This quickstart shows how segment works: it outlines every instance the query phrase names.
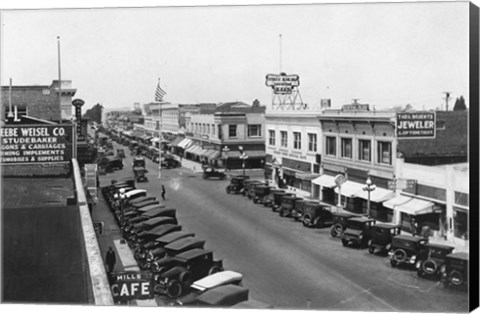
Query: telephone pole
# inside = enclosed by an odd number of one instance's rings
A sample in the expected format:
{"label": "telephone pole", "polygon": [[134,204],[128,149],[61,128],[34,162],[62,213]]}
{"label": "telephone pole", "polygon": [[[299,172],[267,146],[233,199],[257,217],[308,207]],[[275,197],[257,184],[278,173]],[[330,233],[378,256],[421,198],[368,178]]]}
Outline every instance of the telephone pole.
{"label": "telephone pole", "polygon": [[448,105],[449,99],[451,95],[451,92],[445,92],[443,93],[447,96],[445,97],[446,103],[446,111],[448,111]]}

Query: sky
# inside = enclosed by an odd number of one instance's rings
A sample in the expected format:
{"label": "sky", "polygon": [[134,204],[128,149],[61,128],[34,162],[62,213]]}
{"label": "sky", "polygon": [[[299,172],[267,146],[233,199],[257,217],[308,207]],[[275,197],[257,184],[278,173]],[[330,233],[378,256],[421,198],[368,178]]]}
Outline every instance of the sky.
{"label": "sky", "polygon": [[468,2],[407,2],[401,3],[323,4],[175,7],[112,8],[108,8],[7,10],[1,12],[1,31],[0,72],[2,85],[8,85],[10,77],[15,85],[47,85],[58,78],[58,42],[60,46],[61,80],[70,80],[77,91],[75,97],[85,100],[85,110],[100,102],[107,109],[133,107],[133,103],[152,103],[158,81],[167,93],[164,99],[172,103],[188,103],[241,101],[250,104],[257,98],[264,106],[272,103],[272,90],[265,85],[265,74],[282,72],[300,75],[300,96],[305,103],[317,105],[321,99],[329,98],[336,109],[357,99],[361,103],[367,103],[379,110],[410,103],[417,110],[438,108],[445,105],[445,92],[451,92],[450,109],[458,96],[463,96],[469,106]]}

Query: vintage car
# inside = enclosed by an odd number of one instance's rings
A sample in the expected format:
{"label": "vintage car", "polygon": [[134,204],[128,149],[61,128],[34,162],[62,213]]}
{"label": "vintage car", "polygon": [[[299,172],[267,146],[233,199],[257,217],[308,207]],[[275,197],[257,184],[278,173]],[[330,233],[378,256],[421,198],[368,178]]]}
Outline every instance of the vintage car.
{"label": "vintage car", "polygon": [[235,285],[229,284],[231,285],[224,285],[216,287],[205,292],[196,297],[196,300],[191,305],[199,306],[212,307],[230,307],[241,302],[247,301],[248,299],[249,290],[241,286]]}
{"label": "vintage car", "polygon": [[243,182],[243,189],[241,193],[243,196],[247,196],[250,200],[253,196],[254,198],[254,187],[258,185],[263,185],[264,183],[258,180],[248,179]]}
{"label": "vintage car", "polygon": [[285,191],[280,189],[277,189],[272,187],[270,190],[270,193],[265,197],[264,202],[263,201],[264,206],[268,206],[272,207],[274,203],[274,195],[277,194],[285,194]]}
{"label": "vintage car", "polygon": [[162,247],[160,246],[153,249],[149,251],[146,255],[146,260],[145,267],[155,271],[157,266],[156,262],[167,256],[171,256],[172,257],[184,252],[194,249],[203,249],[206,241],[192,237],[186,237],[172,242]]}
{"label": "vintage car", "polygon": [[129,231],[130,236],[135,237],[133,238],[139,237],[143,237],[146,233],[146,232],[151,230],[159,226],[168,224],[172,224],[174,225],[178,223],[177,219],[172,217],[162,216],[158,217],[154,217],[144,221],[134,224],[130,230]]}
{"label": "vintage car", "polygon": [[137,141],[133,140],[131,141],[130,141],[128,145],[129,149],[131,152],[132,153],[136,152],[136,150],[139,145],[139,143]]}
{"label": "vintage car", "polygon": [[134,248],[135,249],[139,248],[143,248],[146,244],[160,237],[169,233],[178,231],[182,230],[182,226],[175,224],[164,224],[166,225],[162,225],[158,226],[151,230],[145,232],[138,236],[132,241],[131,240],[131,244]]}
{"label": "vintage car", "polygon": [[146,166],[146,162],[144,157],[134,157],[132,165],[132,169],[137,168],[145,168]]}
{"label": "vintage car", "polygon": [[182,253],[173,257],[168,256],[156,261],[153,270],[155,281],[157,284],[154,289],[155,293],[167,294],[170,298],[175,298],[181,295],[190,286],[192,282],[204,277],[223,270],[223,264],[221,260],[214,260],[212,251],[197,248]]}
{"label": "vintage car", "polygon": [[216,287],[230,284],[237,285],[241,285],[243,275],[237,272],[226,270],[205,277],[201,279],[196,281],[190,285],[189,293],[173,302],[171,305],[179,305],[181,306],[186,305],[186,306],[194,304],[196,302],[196,298],[201,294]]}
{"label": "vintage car", "polygon": [[147,256],[148,252],[155,249],[159,247],[163,247],[168,244],[181,239],[186,238],[193,237],[196,235],[190,232],[184,231],[176,231],[164,235],[155,239],[155,240],[149,242],[142,247],[138,247],[134,252],[134,256],[137,261],[144,260],[145,263]]}
{"label": "vintage car", "polygon": [[171,156],[167,156],[162,158],[162,167],[167,169],[178,168],[182,165],[180,161]]}
{"label": "vintage car", "polygon": [[354,217],[346,219],[346,227],[341,236],[341,241],[343,246],[351,245],[355,245],[361,248],[367,247],[368,243],[371,238],[371,227],[375,224],[375,220],[370,218],[364,217]]}
{"label": "vintage car", "polygon": [[203,173],[202,178],[204,179],[217,178],[221,180],[223,180],[226,178],[226,174],[222,171],[220,171],[210,166],[208,166],[203,168]]}
{"label": "vintage car", "polygon": [[371,238],[368,244],[369,248],[368,247],[368,251],[371,255],[377,250],[380,252],[386,252],[390,251],[393,237],[394,237],[400,234],[400,226],[386,223],[378,223],[372,226],[371,234]]}
{"label": "vintage car", "polygon": [[105,156],[100,158],[97,162],[98,166],[104,168],[107,173],[118,169],[119,170],[123,169],[123,162],[121,158],[113,156]]}
{"label": "vintage car", "polygon": [[137,168],[133,168],[133,172],[137,182],[144,182],[148,181],[146,174],[148,171],[147,169],[139,167],[135,167]]}
{"label": "vintage car", "polygon": [[303,199],[295,196],[285,195],[281,198],[281,204],[279,210],[279,215],[282,217],[293,217],[297,204],[298,200],[299,201]]}
{"label": "vintage car", "polygon": [[151,146],[149,146],[147,151],[146,153],[146,157],[153,161],[154,161],[159,158],[160,152],[158,148]]}
{"label": "vintage car", "polygon": [[306,202],[299,202],[301,207],[302,207],[301,212],[304,214],[301,218],[302,222],[305,227],[312,228],[312,227],[321,228],[325,226],[325,225],[329,225],[333,223],[333,214],[328,206],[322,205],[317,202],[308,201]]}
{"label": "vintage car", "polygon": [[271,205],[272,211],[277,212],[280,208],[283,197],[290,196],[288,197],[293,197],[296,195],[292,193],[287,193],[283,190],[280,190],[284,192],[278,192],[272,193],[273,201]]}
{"label": "vintage car", "polygon": [[403,234],[393,237],[392,242],[391,249],[389,253],[390,262],[392,267],[396,267],[403,264],[410,265],[415,265],[417,258],[422,252],[423,249],[428,240],[422,237],[407,235],[401,235]]}
{"label": "vintage car", "polygon": [[237,176],[232,176],[231,179],[230,183],[226,188],[226,193],[228,194],[232,193],[236,194],[241,193],[244,187],[243,183],[244,183],[245,180],[249,179],[249,176],[239,175],[235,175]]}
{"label": "vintage car", "polygon": [[264,201],[267,196],[269,195],[270,191],[271,188],[269,186],[261,184],[262,185],[258,185],[254,186],[254,190],[253,203],[258,203],[263,204]]}
{"label": "vintage car", "polygon": [[334,220],[330,233],[332,237],[340,237],[343,232],[345,228],[347,219],[354,217],[358,217],[359,215],[347,212],[334,212],[333,215],[333,220]]}
{"label": "vintage car", "polygon": [[458,288],[468,288],[469,279],[469,274],[468,270],[469,266],[469,253],[463,252],[458,252],[447,255],[444,267],[441,267],[441,271],[442,275],[441,280],[443,283],[445,288],[453,287]]}
{"label": "vintage car", "polygon": [[[126,232],[128,229],[133,224],[158,216],[166,216],[175,217],[175,209],[169,209],[165,208],[165,205],[161,204],[151,204],[142,207],[136,208],[132,208],[131,210],[124,212],[124,221],[122,227]],[[169,212],[173,210],[173,213]],[[133,205],[136,206],[137,204]]]}
{"label": "vintage car", "polygon": [[425,277],[440,280],[441,278],[441,268],[445,266],[446,256],[449,255],[454,250],[453,246],[438,244],[430,243],[424,244],[424,249],[418,257],[415,265],[417,272],[418,277]]}
{"label": "vintage car", "polygon": [[124,149],[119,149],[115,150],[117,151],[117,156],[122,159],[126,157],[125,154],[125,153]]}

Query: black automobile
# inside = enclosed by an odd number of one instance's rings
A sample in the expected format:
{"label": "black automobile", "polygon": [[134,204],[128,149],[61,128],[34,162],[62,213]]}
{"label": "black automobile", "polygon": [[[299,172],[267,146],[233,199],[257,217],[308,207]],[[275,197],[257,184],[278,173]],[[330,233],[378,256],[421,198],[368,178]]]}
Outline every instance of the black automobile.
{"label": "black automobile", "polygon": [[254,197],[255,192],[254,188],[259,185],[263,185],[264,183],[258,180],[248,179],[243,182],[243,187],[242,194],[243,196],[247,196],[250,200],[251,199]]}
{"label": "black automobile", "polygon": [[375,253],[375,251],[382,252],[386,252],[390,251],[393,237],[394,237],[400,234],[400,226],[386,223],[378,223],[374,225],[373,224],[371,234],[371,238],[368,244],[369,245],[368,252],[371,254]]}
{"label": "black automobile", "polygon": [[361,248],[366,247],[371,238],[371,231],[372,227],[375,223],[375,220],[370,218],[365,217],[354,217],[346,219],[346,226],[341,236],[341,241],[343,246],[355,245]]}
{"label": "black automobile", "polygon": [[281,204],[279,210],[279,215],[282,217],[294,217],[297,204],[297,202],[302,200],[302,198],[294,196],[295,195],[289,196],[291,195],[286,195],[281,198]]}
{"label": "black automobile", "polygon": [[204,247],[205,241],[194,237],[186,237],[169,243],[164,246],[159,246],[149,251],[146,255],[146,267],[151,269],[153,271],[158,271],[158,266],[157,262],[163,258],[168,256],[172,257],[187,251],[194,249],[203,249]]}
{"label": "black automobile", "polygon": [[237,176],[232,176],[231,179],[230,183],[226,188],[226,193],[228,194],[232,193],[236,194],[241,193],[244,188],[244,184],[243,184],[245,180],[249,179],[249,176],[239,175],[235,175]]}
{"label": "black automobile", "polygon": [[185,238],[193,237],[196,235],[190,232],[184,231],[176,231],[164,235],[155,239],[155,240],[149,242],[142,247],[139,247],[135,250],[134,255],[135,259],[139,262],[139,265],[143,265],[144,268],[147,259],[147,255],[150,251],[166,245],[175,241]]}
{"label": "black automobile", "polygon": [[310,228],[322,228],[327,225],[331,225],[333,222],[333,215],[331,210],[329,206],[322,205],[317,202],[309,201],[304,202],[299,202],[301,207],[301,212],[303,213],[301,219],[304,226]]}
{"label": "black automobile", "polygon": [[391,249],[389,253],[390,262],[392,267],[396,267],[403,264],[410,265],[414,265],[417,261],[417,257],[421,254],[424,247],[428,240],[422,237],[407,235],[396,235],[392,240]]}
{"label": "black automobile", "polygon": [[182,226],[175,224],[167,224],[158,226],[153,229],[139,235],[130,243],[135,249],[140,249],[144,247],[148,243],[162,236],[172,232],[180,231],[182,230]]}
{"label": "black automobile", "polygon": [[174,156],[169,155],[169,156],[162,157],[161,165],[163,169],[164,168],[169,169],[181,167],[181,162],[173,157]]}
{"label": "black automobile", "polygon": [[271,205],[272,211],[276,212],[280,209],[283,197],[293,197],[296,195],[292,193],[286,193],[285,191],[281,190],[283,192],[276,192],[272,193],[273,201]]}
{"label": "black automobile", "polygon": [[347,212],[333,212],[333,225],[332,225],[330,233],[332,237],[337,237],[341,236],[346,226],[346,223],[347,219],[354,217],[358,217],[359,215]]}
{"label": "black automobile", "polygon": [[112,172],[115,170],[119,170],[123,169],[123,162],[121,158],[114,156],[105,156],[101,158],[100,159],[97,163],[99,167],[103,167],[108,174],[108,172]]}
{"label": "black automobile", "polygon": [[272,187],[270,190],[270,192],[265,198],[263,203],[265,207],[266,206],[272,207],[274,203],[274,195],[277,194],[285,194],[285,191],[280,189],[277,189]]}
{"label": "black automobile", "polygon": [[468,288],[469,279],[469,273],[468,269],[469,265],[469,254],[465,252],[458,252],[447,255],[444,267],[441,268],[442,277],[441,280],[443,283],[445,288]]}
{"label": "black automobile", "polygon": [[216,169],[213,167],[208,166],[203,168],[203,176],[202,174],[203,179],[217,178],[218,179],[223,180],[226,178],[226,174],[222,171],[220,171]]}
{"label": "black automobile", "polygon": [[418,277],[425,277],[440,280],[441,278],[441,268],[444,267],[446,260],[446,256],[450,254],[454,250],[453,246],[438,244],[430,243],[426,243],[421,253],[417,259],[415,266],[417,270]]}
{"label": "black automobile", "polygon": [[266,185],[261,184],[259,185],[254,186],[254,190],[253,203],[258,203],[262,204],[267,196],[269,195],[271,187],[270,189],[270,187]]}
{"label": "black automobile", "polygon": [[158,217],[154,217],[149,219],[132,225],[132,227],[129,231],[130,236],[134,238],[141,237],[143,237],[146,233],[147,232],[159,226],[163,225],[172,224],[174,225],[178,223],[177,219],[172,217],[160,216]]}
{"label": "black automobile", "polygon": [[185,290],[189,287],[192,282],[204,277],[223,270],[223,264],[222,260],[215,260],[212,251],[201,249],[193,249],[172,257],[168,256],[155,262],[154,277],[157,284],[154,289],[155,293],[167,294],[170,298],[175,298],[183,294]]}
{"label": "black automobile", "polygon": [[247,288],[233,284],[223,285],[210,289],[199,295],[194,300],[184,305],[202,307],[230,307],[242,302],[248,301],[249,290]]}

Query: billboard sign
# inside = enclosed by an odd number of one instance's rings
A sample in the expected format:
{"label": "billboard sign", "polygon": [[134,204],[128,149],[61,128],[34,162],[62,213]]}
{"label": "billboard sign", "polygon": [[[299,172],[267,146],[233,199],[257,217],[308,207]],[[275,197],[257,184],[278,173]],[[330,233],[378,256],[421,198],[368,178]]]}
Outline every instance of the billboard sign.
{"label": "billboard sign", "polygon": [[436,116],[435,112],[416,112],[412,113],[397,113],[396,120],[397,120],[396,125],[397,138],[435,138],[436,134]]}
{"label": "billboard sign", "polygon": [[299,75],[287,75],[284,73],[280,74],[270,74],[266,75],[266,85],[272,88],[275,94],[291,94],[294,87],[299,87]]}
{"label": "billboard sign", "polygon": [[26,125],[4,126],[0,128],[1,146],[0,156],[1,164],[30,164],[53,163],[68,163],[72,159],[73,153],[73,125],[62,125]]}
{"label": "billboard sign", "polygon": [[123,302],[132,300],[137,299],[151,299],[154,297],[153,290],[152,278],[152,273],[148,272],[131,272],[122,272],[112,273],[111,284],[111,289],[114,301],[119,302]]}

